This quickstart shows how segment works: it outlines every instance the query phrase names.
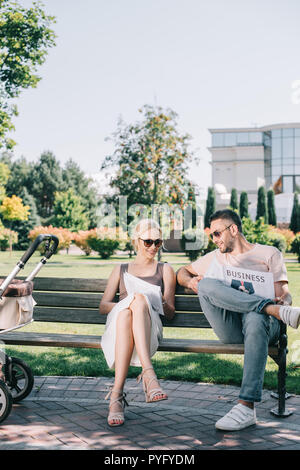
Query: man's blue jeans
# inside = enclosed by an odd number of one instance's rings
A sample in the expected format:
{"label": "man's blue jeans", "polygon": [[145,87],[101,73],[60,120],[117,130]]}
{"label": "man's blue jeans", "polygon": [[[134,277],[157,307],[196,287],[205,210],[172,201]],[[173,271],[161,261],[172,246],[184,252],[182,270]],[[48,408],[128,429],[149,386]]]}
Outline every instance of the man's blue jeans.
{"label": "man's blue jeans", "polygon": [[269,303],[274,303],[273,300],[264,298],[253,294],[248,294],[237,290],[227,285],[221,281],[209,278],[204,278],[198,284],[198,293],[201,306],[206,317],[219,339],[224,343],[233,343],[240,344],[244,343],[244,366],[242,383],[239,398],[246,401],[253,402],[261,401],[261,397],[265,368],[268,355],[268,346],[274,344],[278,341],[280,329],[280,323],[275,317],[262,313],[264,306]]}

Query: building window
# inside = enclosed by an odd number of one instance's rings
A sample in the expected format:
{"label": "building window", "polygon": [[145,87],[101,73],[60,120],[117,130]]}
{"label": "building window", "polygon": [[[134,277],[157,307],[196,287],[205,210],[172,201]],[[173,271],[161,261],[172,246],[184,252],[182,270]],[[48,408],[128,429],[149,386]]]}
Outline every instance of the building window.
{"label": "building window", "polygon": [[[299,175],[300,165],[300,128],[283,128],[281,129],[275,129],[271,131],[272,138],[271,151],[272,155],[271,160],[271,167],[272,181],[278,176],[283,175],[283,192],[293,192],[298,183],[296,185],[295,175]],[[265,160],[267,160],[266,149],[265,150]]]}
{"label": "building window", "polygon": [[249,132],[249,141],[250,145],[252,143],[258,144],[262,144],[263,140],[263,136],[262,132]]}
{"label": "building window", "polygon": [[294,137],[294,129],[292,128],[286,128],[282,129],[282,137]]}
{"label": "building window", "polygon": [[300,137],[296,137],[295,140],[295,159],[300,159]]}
{"label": "building window", "polygon": [[282,156],[284,160],[288,158],[293,158],[294,154],[294,139],[289,137],[290,138],[283,138],[282,141],[283,144],[282,149]]}
{"label": "building window", "polygon": [[277,130],[272,130],[272,139],[279,138],[281,138],[281,129],[275,129]]}
{"label": "building window", "polygon": [[286,193],[293,193],[293,176],[284,176],[283,179],[283,192]]}
{"label": "building window", "polygon": [[240,132],[224,132],[212,133],[212,146],[215,147],[223,147],[223,146],[227,147],[236,146],[259,145],[263,145],[263,133],[255,131],[251,132],[246,132],[242,131]]}
{"label": "building window", "polygon": [[288,193],[292,193],[296,191],[299,191],[300,187],[300,175],[284,175],[283,178],[283,192]]}
{"label": "building window", "polygon": [[224,146],[224,133],[213,133],[212,136],[212,146],[215,147],[220,147]]}
{"label": "building window", "polygon": [[248,144],[249,140],[249,137],[248,132],[241,132],[237,133],[237,145],[243,145]]}
{"label": "building window", "polygon": [[231,133],[225,133],[225,146],[234,146],[236,145],[237,137],[236,133],[233,133],[229,132]]}

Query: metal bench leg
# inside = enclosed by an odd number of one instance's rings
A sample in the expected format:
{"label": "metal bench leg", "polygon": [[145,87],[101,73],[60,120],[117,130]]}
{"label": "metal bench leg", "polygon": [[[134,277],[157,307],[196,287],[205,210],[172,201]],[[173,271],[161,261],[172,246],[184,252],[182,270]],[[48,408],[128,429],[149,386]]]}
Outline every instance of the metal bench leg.
{"label": "metal bench leg", "polygon": [[272,393],[271,396],[278,399],[278,407],[270,410],[271,414],[277,417],[287,417],[294,413],[290,410],[285,408],[285,400],[291,396],[286,393],[286,358],[288,350],[287,348],[287,344],[286,325],[281,324],[281,330],[279,342],[279,356],[276,361],[279,367],[278,372],[278,393]]}

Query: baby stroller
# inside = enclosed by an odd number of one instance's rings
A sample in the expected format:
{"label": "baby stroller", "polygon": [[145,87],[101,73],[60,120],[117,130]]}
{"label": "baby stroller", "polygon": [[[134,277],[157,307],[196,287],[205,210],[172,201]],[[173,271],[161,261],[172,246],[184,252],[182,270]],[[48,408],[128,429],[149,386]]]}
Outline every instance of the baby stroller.
{"label": "baby stroller", "polygon": [[[24,254],[11,273],[5,280],[0,280],[0,314],[0,334],[5,333],[27,325],[33,321],[33,309],[35,302],[31,295],[33,290],[33,279],[47,261],[56,251],[59,241],[57,237],[53,235],[42,234],[37,237]],[[34,379],[33,374],[29,366],[23,361],[15,357],[10,357],[0,348],[0,423],[5,420],[10,413],[13,403],[17,403],[30,394],[34,384]],[[31,273],[25,280],[15,279],[14,278],[20,270],[24,268],[25,264],[42,242],[45,242],[45,251],[43,257]]]}

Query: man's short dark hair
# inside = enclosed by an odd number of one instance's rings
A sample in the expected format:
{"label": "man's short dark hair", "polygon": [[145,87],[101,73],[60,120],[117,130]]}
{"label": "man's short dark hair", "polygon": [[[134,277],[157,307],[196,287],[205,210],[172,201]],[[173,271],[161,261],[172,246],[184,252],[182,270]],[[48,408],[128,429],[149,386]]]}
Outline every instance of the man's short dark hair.
{"label": "man's short dark hair", "polygon": [[242,233],[242,223],[240,218],[238,214],[234,211],[230,209],[225,209],[223,210],[219,210],[214,213],[210,218],[210,223],[215,220],[220,219],[232,221],[235,225],[237,225],[239,232]]}

